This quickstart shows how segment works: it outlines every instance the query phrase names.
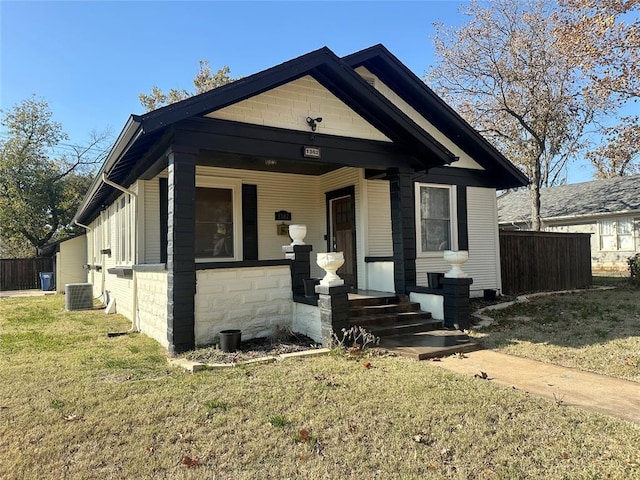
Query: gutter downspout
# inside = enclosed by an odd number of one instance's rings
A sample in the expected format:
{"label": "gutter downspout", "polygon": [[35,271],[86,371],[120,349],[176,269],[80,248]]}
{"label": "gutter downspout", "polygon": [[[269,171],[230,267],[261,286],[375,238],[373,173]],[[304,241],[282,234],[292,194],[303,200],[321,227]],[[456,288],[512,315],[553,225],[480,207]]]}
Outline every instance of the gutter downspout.
{"label": "gutter downspout", "polygon": [[134,250],[132,270],[133,305],[132,312],[132,324],[130,329],[126,332],[118,332],[108,333],[108,336],[116,336],[129,333],[139,332],[138,306],[137,277],[135,269],[133,269],[133,265],[138,263],[137,227],[138,194],[108,179],[106,173],[103,172],[101,178],[102,182],[124,193],[131,195],[135,200],[133,211],[133,226],[131,234],[133,235],[132,245]]}
{"label": "gutter downspout", "polygon": [[[95,244],[95,240],[92,235],[91,241],[91,245],[89,245],[89,250],[90,254],[88,259],[87,260],[89,264],[89,258],[92,259],[94,258],[94,251],[93,251]],[[74,223],[78,226],[87,230],[87,232],[93,232],[92,228],[88,226],[75,221]],[[91,282],[90,282],[93,286],[93,280],[94,270],[92,269],[90,270],[91,274]]]}

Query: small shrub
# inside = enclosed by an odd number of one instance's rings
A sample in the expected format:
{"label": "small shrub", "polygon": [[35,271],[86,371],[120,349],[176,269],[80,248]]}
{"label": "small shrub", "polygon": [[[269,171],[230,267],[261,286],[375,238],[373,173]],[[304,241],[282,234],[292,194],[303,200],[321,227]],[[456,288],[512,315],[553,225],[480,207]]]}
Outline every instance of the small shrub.
{"label": "small shrub", "polygon": [[640,286],[640,253],[638,253],[633,256],[628,258],[627,262],[629,270],[630,278],[630,283],[636,286]]}
{"label": "small shrub", "polygon": [[348,329],[346,328],[341,329],[341,334],[332,333],[331,347],[335,350],[343,351],[352,356],[359,356],[372,346],[379,344],[380,338],[367,331],[366,329],[360,326],[353,326]]}

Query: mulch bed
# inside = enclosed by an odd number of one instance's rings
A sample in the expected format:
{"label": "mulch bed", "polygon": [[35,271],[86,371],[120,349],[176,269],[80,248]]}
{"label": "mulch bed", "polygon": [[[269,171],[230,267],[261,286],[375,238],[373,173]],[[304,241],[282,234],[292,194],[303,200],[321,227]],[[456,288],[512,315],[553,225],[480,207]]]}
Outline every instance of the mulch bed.
{"label": "mulch bed", "polygon": [[321,345],[305,335],[291,333],[275,338],[256,338],[241,342],[239,350],[232,353],[226,353],[215,346],[200,348],[189,352],[184,355],[186,359],[203,363],[235,363],[267,356],[275,356],[283,354],[321,348]]}

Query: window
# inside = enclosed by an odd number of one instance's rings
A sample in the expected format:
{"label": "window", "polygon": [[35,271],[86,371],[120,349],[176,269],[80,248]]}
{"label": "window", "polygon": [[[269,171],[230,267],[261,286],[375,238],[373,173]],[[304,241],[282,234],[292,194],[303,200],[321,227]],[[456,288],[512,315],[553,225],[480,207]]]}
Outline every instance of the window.
{"label": "window", "polygon": [[455,204],[454,187],[436,185],[416,184],[416,229],[418,233],[418,252],[424,254],[457,248],[455,216]]}
{"label": "window", "polygon": [[132,259],[132,231],[132,206],[131,195],[125,194],[118,199],[115,203],[115,210],[114,214],[115,222],[116,250],[116,260],[120,263],[131,263]]}
{"label": "window", "polygon": [[102,236],[101,217],[98,217],[95,222],[95,225],[93,231],[93,256],[92,260],[94,264],[98,263],[100,260],[100,252],[102,248]]}
{"label": "window", "polygon": [[613,251],[617,250],[624,251],[634,251],[633,230],[633,219],[622,219],[620,220],[608,220],[599,222],[600,246],[600,250],[608,250]]}
{"label": "window", "polygon": [[195,226],[195,257],[201,261],[240,260],[242,256],[241,249],[241,220],[240,216],[241,208],[241,182],[223,180],[219,181],[212,179],[199,179],[196,187]]}

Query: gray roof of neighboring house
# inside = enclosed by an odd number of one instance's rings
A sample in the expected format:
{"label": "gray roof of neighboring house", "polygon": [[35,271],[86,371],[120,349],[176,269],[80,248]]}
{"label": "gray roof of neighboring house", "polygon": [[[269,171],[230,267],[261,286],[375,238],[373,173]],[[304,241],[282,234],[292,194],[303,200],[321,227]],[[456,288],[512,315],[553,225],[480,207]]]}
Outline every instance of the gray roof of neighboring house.
{"label": "gray roof of neighboring house", "polygon": [[[611,213],[620,213],[630,211],[640,211],[640,175],[613,178],[541,189],[541,218],[548,219],[561,217],[584,216]],[[498,215],[500,223],[508,223],[529,222],[531,218],[531,211],[530,190],[505,193],[498,198]]]}

